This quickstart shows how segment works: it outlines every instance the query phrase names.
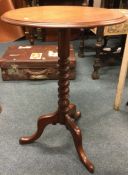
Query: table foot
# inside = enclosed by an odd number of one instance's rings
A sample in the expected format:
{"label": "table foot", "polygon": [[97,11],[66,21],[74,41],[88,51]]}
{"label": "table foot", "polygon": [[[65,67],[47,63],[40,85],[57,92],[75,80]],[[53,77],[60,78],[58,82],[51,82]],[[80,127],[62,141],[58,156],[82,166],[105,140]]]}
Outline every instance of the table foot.
{"label": "table foot", "polygon": [[69,107],[70,111],[69,109],[69,116],[75,120],[78,120],[81,116],[81,112],[76,110],[76,105],[72,104],[70,104]]}
{"label": "table foot", "polygon": [[99,71],[94,71],[92,74],[92,79],[95,80],[99,79],[100,77],[99,73],[97,72]]}
{"label": "table foot", "polygon": [[43,115],[38,119],[37,125],[37,129],[36,133],[31,136],[29,136],[21,137],[19,141],[20,144],[26,144],[31,143],[38,139],[41,135],[42,134],[45,127],[49,124],[56,124],[57,122],[57,113],[51,113],[53,114]]}
{"label": "table foot", "polygon": [[69,118],[71,117],[67,115],[65,118],[66,119],[65,123],[68,129],[70,130],[73,137],[74,143],[78,154],[80,159],[90,173],[94,173],[94,166],[90,161],[87,156],[84,150],[83,151],[82,141],[82,137],[80,129],[78,127],[74,122],[72,118]]}

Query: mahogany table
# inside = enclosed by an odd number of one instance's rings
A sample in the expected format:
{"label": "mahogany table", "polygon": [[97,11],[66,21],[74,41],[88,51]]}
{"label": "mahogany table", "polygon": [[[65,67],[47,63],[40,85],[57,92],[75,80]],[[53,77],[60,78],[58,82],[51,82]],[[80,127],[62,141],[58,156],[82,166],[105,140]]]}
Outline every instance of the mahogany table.
{"label": "mahogany table", "polygon": [[70,36],[70,28],[81,28],[101,26],[109,25],[124,22],[126,19],[124,15],[118,11],[107,9],[89,7],[75,6],[42,6],[38,7],[23,8],[14,10],[7,12],[2,16],[2,20],[9,23],[16,25],[21,25],[26,26],[46,28],[59,28],[58,37],[58,55],[60,59],[58,61],[58,70],[59,74],[58,87],[58,109],[53,114],[43,115],[38,119],[37,130],[32,136],[28,136],[22,137],[19,139],[20,144],[25,144],[30,143],[34,141],[40,137],[45,127],[49,124],[55,124],[59,123],[66,126],[67,129],[71,132],[74,142],[77,151],[80,159],[84,165],[85,165],[89,172],[94,173],[94,166],[88,158],[83,148],[82,143],[82,137],[81,132],[77,125],[75,124],[75,120],[80,117],[80,112],[76,110],[76,106],[70,103],[69,96],[69,70],[70,72],[69,65],[69,61],[68,56],[69,58]]}

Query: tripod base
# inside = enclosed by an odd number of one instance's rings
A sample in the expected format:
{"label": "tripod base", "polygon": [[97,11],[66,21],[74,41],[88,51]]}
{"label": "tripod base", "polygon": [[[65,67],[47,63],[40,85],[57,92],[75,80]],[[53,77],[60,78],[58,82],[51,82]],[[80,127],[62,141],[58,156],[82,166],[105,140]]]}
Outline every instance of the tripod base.
{"label": "tripod base", "polygon": [[[87,157],[87,156],[83,149],[82,143],[82,139],[81,132],[77,125],[75,124],[75,120],[79,119],[80,115],[80,112],[78,111],[76,111],[76,106],[72,104],[70,104],[69,109],[69,114],[65,116],[65,120],[64,124],[69,131],[71,132],[74,142],[76,149],[80,159],[90,173],[93,173],[94,171],[94,167],[93,165]],[[26,144],[31,143],[38,139],[41,135],[42,134],[45,127],[49,124],[55,124],[60,123],[59,118],[60,114],[57,112],[46,115],[41,115],[43,116],[39,117],[37,124],[37,131],[31,136],[29,136],[21,137],[19,141],[20,144]]]}

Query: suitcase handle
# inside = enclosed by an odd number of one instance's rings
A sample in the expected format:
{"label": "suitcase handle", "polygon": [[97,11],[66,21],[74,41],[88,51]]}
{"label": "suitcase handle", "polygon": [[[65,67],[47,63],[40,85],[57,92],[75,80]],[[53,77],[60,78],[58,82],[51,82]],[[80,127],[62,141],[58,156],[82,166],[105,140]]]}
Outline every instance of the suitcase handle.
{"label": "suitcase handle", "polygon": [[27,69],[26,68],[25,73],[28,74],[30,79],[38,79],[36,80],[44,79],[48,79],[48,69],[46,69],[39,71],[33,71],[29,69]]}

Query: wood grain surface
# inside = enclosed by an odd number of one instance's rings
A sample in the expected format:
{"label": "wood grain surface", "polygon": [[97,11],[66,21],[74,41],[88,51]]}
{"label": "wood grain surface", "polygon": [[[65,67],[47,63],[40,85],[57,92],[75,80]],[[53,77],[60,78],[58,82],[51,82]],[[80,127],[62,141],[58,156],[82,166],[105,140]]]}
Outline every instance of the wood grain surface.
{"label": "wood grain surface", "polygon": [[7,12],[2,16],[2,20],[6,22],[11,23],[16,25],[20,25],[40,27],[64,28],[74,28],[85,27],[102,26],[120,23],[125,22],[126,18],[119,10],[90,7],[74,6],[42,6],[38,7],[22,8]]}

